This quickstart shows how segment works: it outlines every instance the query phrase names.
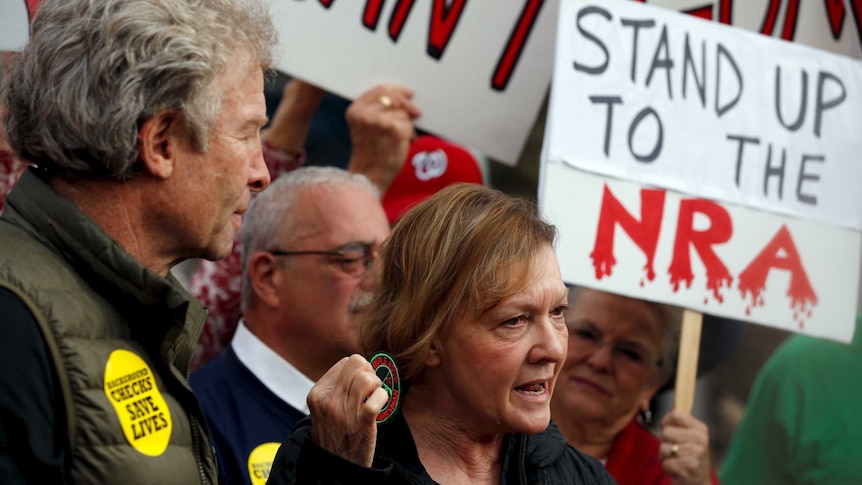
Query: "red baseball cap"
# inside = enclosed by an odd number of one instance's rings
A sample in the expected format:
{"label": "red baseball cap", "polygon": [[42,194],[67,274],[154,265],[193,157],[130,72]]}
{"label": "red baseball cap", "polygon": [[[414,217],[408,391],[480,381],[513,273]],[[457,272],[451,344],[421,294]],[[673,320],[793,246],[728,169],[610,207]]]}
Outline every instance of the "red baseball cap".
{"label": "red baseball cap", "polygon": [[404,165],[382,198],[382,204],[391,224],[403,215],[407,210],[450,184],[461,182],[483,184],[482,172],[475,156],[463,147],[431,135],[424,135],[417,138],[411,145]]}

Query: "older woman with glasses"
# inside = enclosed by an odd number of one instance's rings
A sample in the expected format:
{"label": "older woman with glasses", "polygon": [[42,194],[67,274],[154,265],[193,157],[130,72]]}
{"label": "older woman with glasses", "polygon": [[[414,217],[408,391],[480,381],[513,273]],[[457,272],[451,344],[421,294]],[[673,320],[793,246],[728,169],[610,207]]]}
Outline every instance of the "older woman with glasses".
{"label": "older woman with glasses", "polygon": [[531,203],[473,183],[449,186],[407,212],[393,230],[372,270],[375,274],[370,300],[360,320],[360,335],[365,357],[355,355],[341,360],[320,379],[309,394],[310,419],[303,420],[279,451],[267,483],[494,484],[613,484],[613,480],[598,462],[571,447],[550,420],[550,401],[566,352],[567,339],[564,318],[567,293],[554,252],[555,228],[542,220]]}
{"label": "older woman with glasses", "polygon": [[673,307],[585,288],[570,289],[566,323],[569,332],[567,357],[551,405],[553,417],[570,444],[603,462],[620,485],[647,485],[670,484],[703,485],[719,483],[709,463],[707,425],[686,413],[672,409],[662,420],[660,438],[655,437],[645,426],[651,399],[672,374],[679,333],[681,312]]}

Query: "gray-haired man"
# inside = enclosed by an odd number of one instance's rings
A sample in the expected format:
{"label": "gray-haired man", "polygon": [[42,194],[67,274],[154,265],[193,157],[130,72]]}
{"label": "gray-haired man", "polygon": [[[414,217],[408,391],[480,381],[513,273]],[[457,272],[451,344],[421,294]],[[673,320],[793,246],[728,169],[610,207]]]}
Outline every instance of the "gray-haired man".
{"label": "gray-haired man", "polygon": [[216,472],[204,417],[186,381],[193,345],[204,322],[205,310],[168,273],[173,266],[189,257],[220,258],[228,253],[252,192],[266,188],[270,179],[262,158],[259,131],[267,119],[262,84],[276,37],[269,16],[257,0],[67,0],[43,2],[34,18],[29,47],[13,62],[2,91],[8,111],[4,119],[7,138],[16,155],[37,166],[25,172],[10,194],[0,222],[0,470],[0,483],[214,483]]}

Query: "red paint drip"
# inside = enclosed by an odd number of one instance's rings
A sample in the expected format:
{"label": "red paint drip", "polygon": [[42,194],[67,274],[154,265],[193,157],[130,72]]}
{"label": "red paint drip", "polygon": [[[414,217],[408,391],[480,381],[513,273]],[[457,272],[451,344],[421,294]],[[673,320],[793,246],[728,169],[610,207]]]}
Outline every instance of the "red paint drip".
{"label": "red paint drip", "polygon": [[601,280],[605,276],[610,276],[612,272],[612,269],[616,262],[611,248],[604,248],[600,249],[596,248],[589,256],[593,259],[593,263],[595,270],[595,275],[597,280]]}
{"label": "red paint drip", "polygon": [[730,288],[733,279],[727,270],[727,269],[723,264],[719,267],[713,267],[707,266],[707,289],[712,291],[713,297],[717,300],[719,304],[722,304],[724,300],[722,289],[723,287]]}
{"label": "red paint drip", "polygon": [[[674,293],[678,291],[681,283],[685,282],[686,288],[690,288],[694,276],[691,268],[690,249],[692,245],[705,266],[707,279],[706,287],[719,303],[723,303],[722,287],[729,287],[733,279],[728,269],[714,251],[712,247],[717,244],[725,243],[732,237],[733,229],[732,222],[726,209],[714,202],[701,199],[685,199],[681,201],[672,261],[668,270]],[[693,227],[695,213],[701,213],[710,219],[710,227],[703,231],[695,231]]]}
{"label": "red paint drip", "polygon": [[[745,312],[748,316],[750,308],[764,305],[764,293],[767,276],[772,269],[780,269],[790,272],[790,282],[786,293],[790,300],[790,308],[793,313],[793,318],[798,324],[800,329],[804,327],[806,319],[810,318],[812,309],[818,302],[817,296],[802,265],[801,259],[789,231],[786,226],[782,226],[773,238],[745,269],[740,273],[738,287],[744,300],[749,293],[751,300]],[[785,256],[778,256],[783,252]]]}

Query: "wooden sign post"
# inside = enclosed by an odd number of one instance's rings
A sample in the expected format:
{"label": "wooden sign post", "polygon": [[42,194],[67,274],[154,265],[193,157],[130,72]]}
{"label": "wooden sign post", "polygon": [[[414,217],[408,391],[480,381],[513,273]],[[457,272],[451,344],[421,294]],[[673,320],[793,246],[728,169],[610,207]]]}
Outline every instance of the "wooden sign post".
{"label": "wooden sign post", "polygon": [[674,400],[674,407],[687,413],[691,412],[694,399],[699,355],[699,348],[703,314],[686,308],[683,313],[682,325],[680,339],[679,353],[677,364]]}

